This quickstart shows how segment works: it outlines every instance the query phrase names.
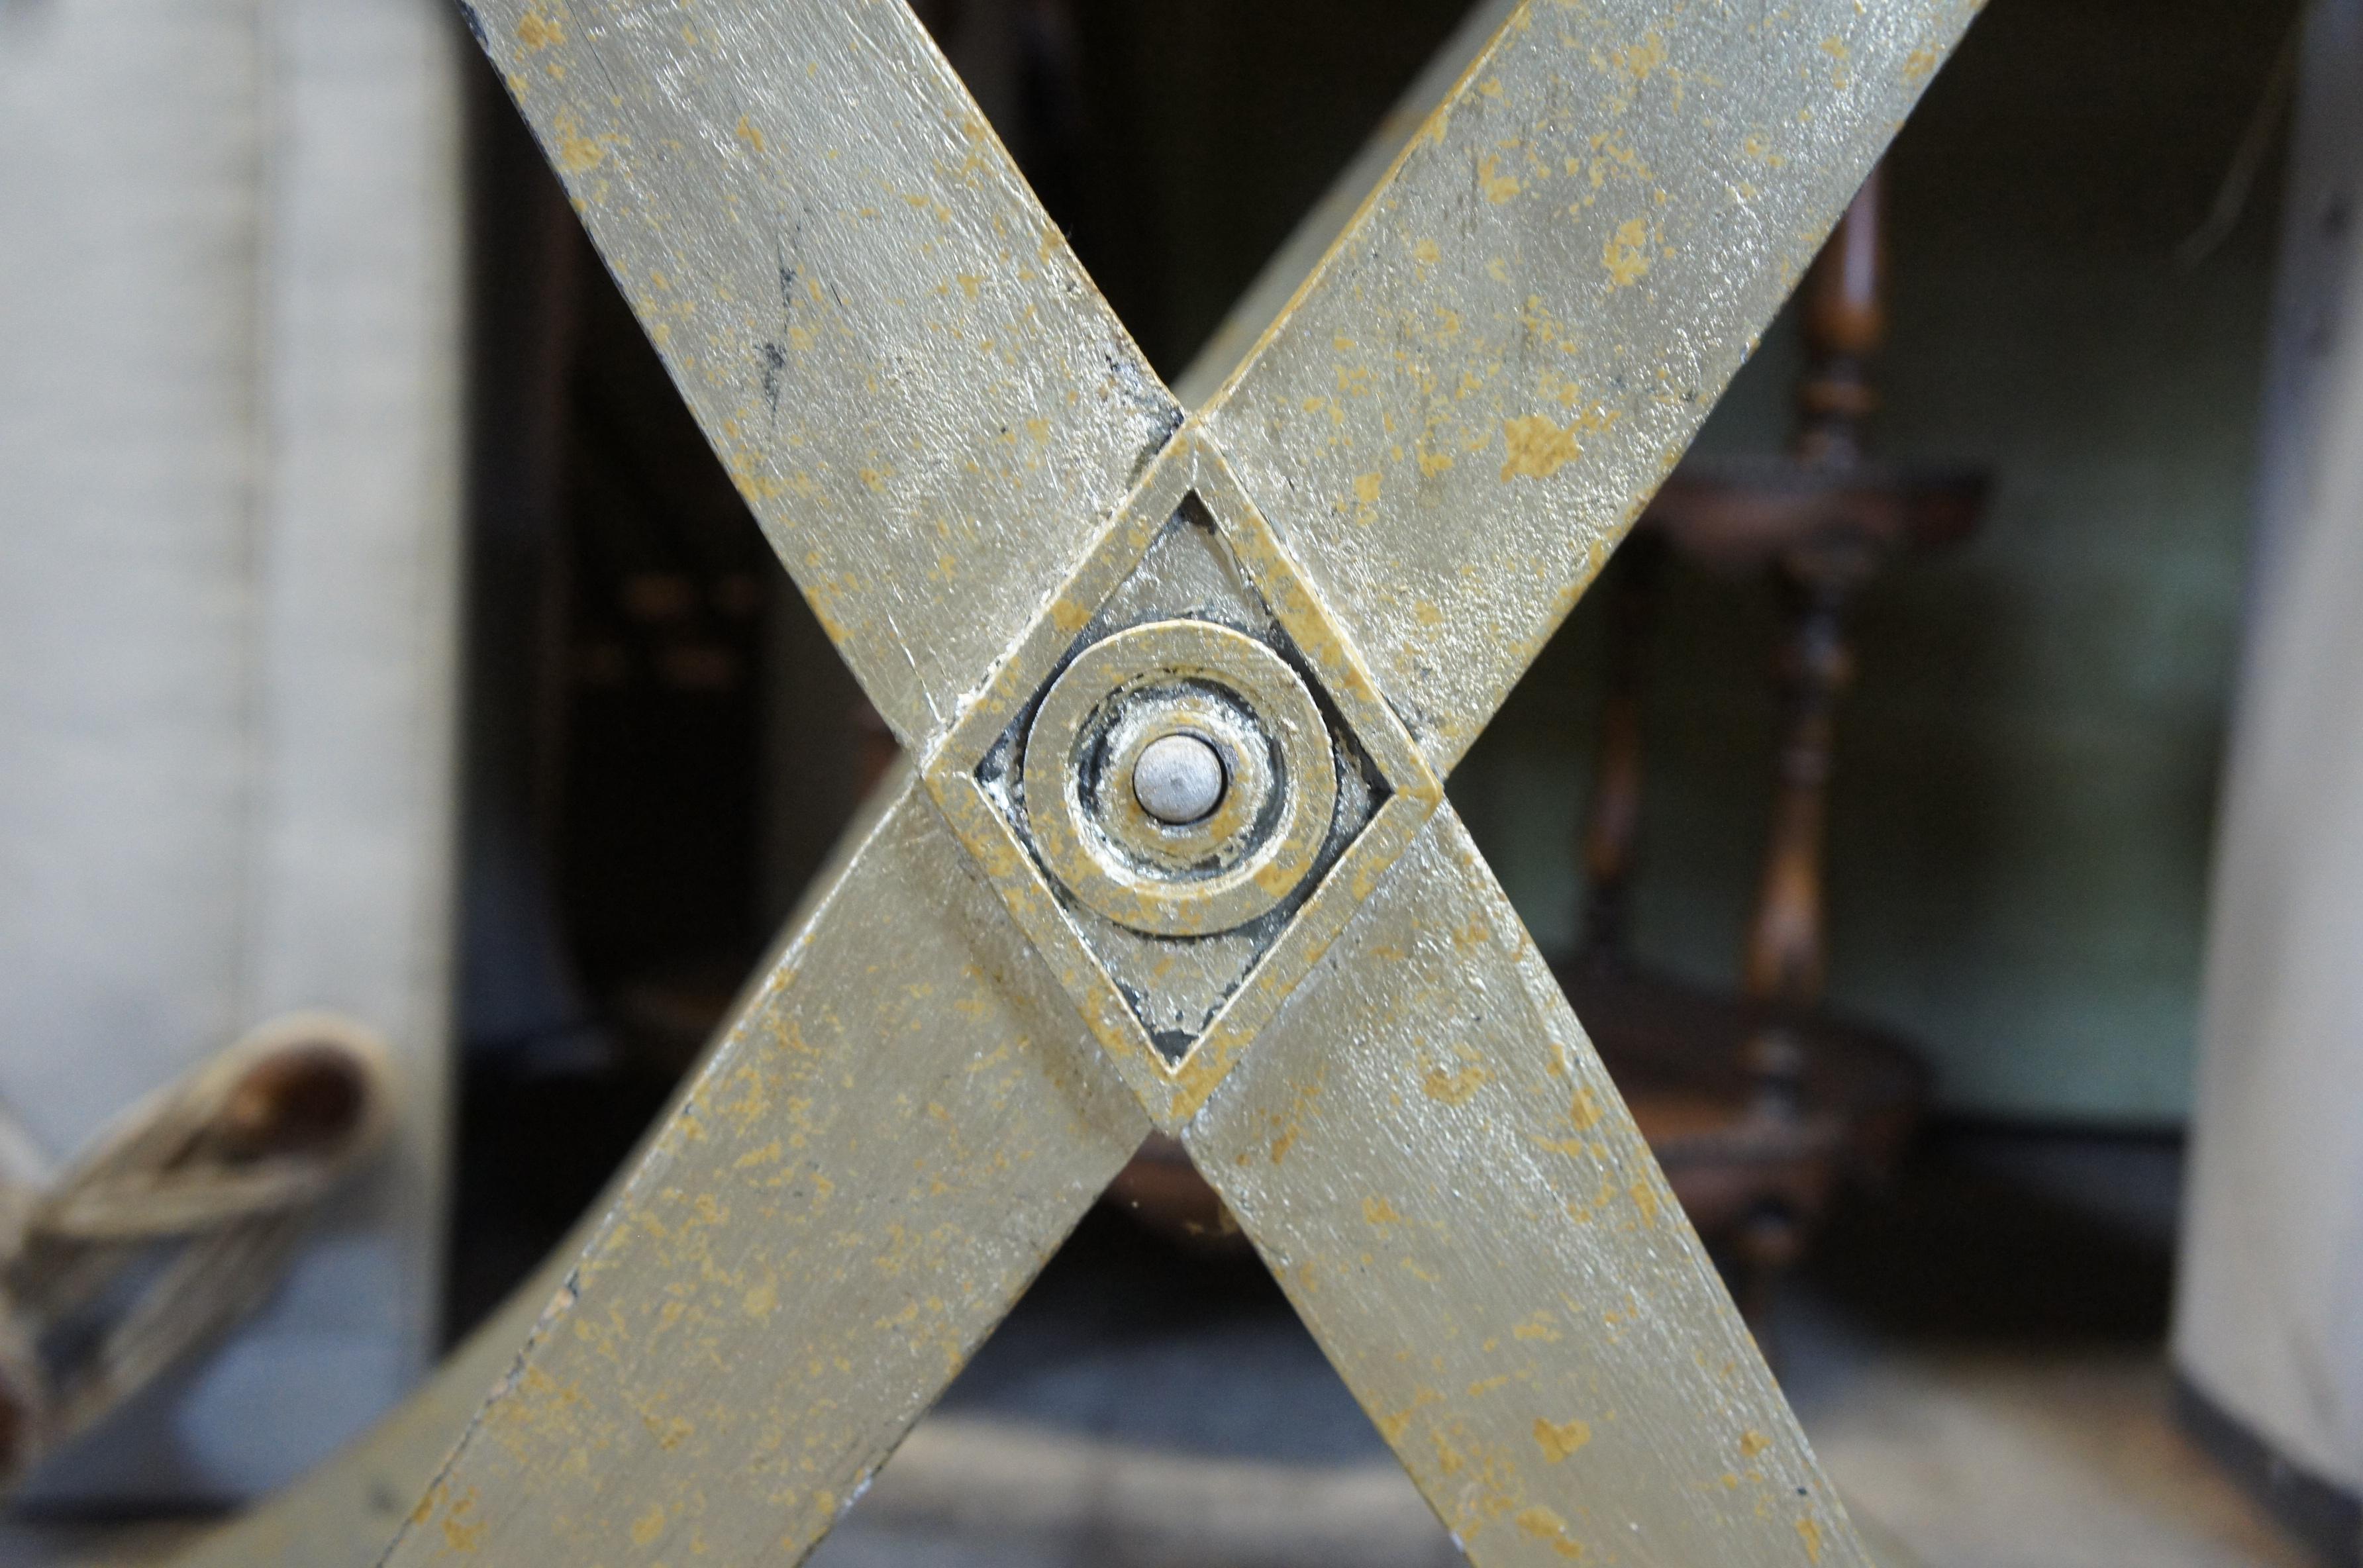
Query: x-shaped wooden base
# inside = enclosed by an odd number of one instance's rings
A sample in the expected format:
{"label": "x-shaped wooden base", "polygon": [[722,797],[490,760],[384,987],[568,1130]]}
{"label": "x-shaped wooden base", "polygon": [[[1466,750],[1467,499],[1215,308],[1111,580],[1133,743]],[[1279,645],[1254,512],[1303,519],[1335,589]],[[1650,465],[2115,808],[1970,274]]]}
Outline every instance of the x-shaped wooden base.
{"label": "x-shaped wooden base", "polygon": [[[388,1562],[712,1565],[798,1561],[838,1518],[1151,1127],[1175,1128],[1459,1542],[1477,1563],[1862,1564],[1852,1530],[1618,1096],[1439,787],[1673,462],[1975,9],[1974,0],[1532,0],[1515,11],[1242,367],[1188,418],[1132,346],[902,0],[496,0],[469,13],[698,419],[853,671],[921,765],[814,914],[764,974]],[[1067,754],[1025,754],[1059,672],[1143,625],[1173,674],[1217,628],[1250,622],[1321,713],[1314,750],[1273,751],[1275,777],[1361,779],[1315,804],[1326,838],[1239,930],[1194,930],[1188,889],[1084,869],[1048,801]],[[1198,518],[1214,568],[1155,564],[1175,519]]]}

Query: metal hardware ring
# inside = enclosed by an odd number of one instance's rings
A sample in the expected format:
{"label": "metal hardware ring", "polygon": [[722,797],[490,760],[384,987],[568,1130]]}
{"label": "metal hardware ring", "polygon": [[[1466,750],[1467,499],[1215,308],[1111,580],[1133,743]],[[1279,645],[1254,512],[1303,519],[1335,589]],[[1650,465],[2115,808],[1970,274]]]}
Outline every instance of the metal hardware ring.
{"label": "metal hardware ring", "polygon": [[[1129,929],[1158,936],[1202,936],[1234,928],[1275,907],[1304,881],[1328,834],[1337,800],[1337,775],[1327,724],[1304,681],[1269,646],[1244,633],[1210,622],[1179,619],[1131,627],[1087,648],[1052,682],[1026,734],[1022,777],[1032,840],[1047,867],[1086,906]],[[1222,800],[1206,818],[1182,825],[1163,823],[1141,807],[1129,784],[1131,767],[1149,744],[1177,733],[1206,741],[1222,758],[1227,780]]]}

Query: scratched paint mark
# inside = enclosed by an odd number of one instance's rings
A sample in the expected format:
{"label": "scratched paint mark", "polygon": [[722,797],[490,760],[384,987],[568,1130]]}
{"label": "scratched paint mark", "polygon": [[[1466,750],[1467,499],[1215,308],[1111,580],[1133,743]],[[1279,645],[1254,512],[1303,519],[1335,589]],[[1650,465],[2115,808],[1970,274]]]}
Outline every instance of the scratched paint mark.
{"label": "scratched paint mark", "polygon": [[1504,481],[1515,478],[1548,478],[1581,457],[1581,448],[1575,437],[1581,423],[1561,426],[1544,414],[1535,414],[1503,422],[1506,458],[1500,471]]}
{"label": "scratched paint mark", "polygon": [[788,352],[774,341],[767,341],[761,345],[759,353],[761,365],[760,381],[772,423],[776,427]]}
{"label": "scratched paint mark", "polygon": [[1579,1419],[1558,1424],[1539,1416],[1534,1423],[1533,1435],[1549,1463],[1557,1463],[1570,1456],[1590,1442],[1592,1433],[1588,1423]]}

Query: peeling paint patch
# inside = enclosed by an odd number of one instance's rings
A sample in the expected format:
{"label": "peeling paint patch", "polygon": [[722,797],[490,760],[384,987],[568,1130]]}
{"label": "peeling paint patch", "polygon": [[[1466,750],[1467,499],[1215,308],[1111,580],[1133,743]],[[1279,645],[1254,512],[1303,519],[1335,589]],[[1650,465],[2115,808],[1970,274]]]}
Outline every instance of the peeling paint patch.
{"label": "peeling paint patch", "polygon": [[528,50],[537,51],[566,41],[561,22],[544,15],[538,8],[527,11],[517,23],[516,33],[518,40]]}
{"label": "peeling paint patch", "polygon": [[1602,255],[1603,264],[1616,287],[1631,286],[1648,272],[1651,263],[1648,252],[1648,236],[1646,223],[1641,218],[1627,219],[1604,244]]}
{"label": "peeling paint patch", "polygon": [[1579,1419],[1559,1424],[1538,1416],[1532,1429],[1535,1440],[1549,1463],[1559,1463],[1584,1447],[1592,1439],[1592,1430],[1588,1423]]}
{"label": "peeling paint patch", "polygon": [[598,165],[604,160],[605,151],[598,139],[585,136],[579,117],[571,110],[560,110],[553,116],[552,130],[559,162],[568,173],[583,173]]}
{"label": "peeling paint patch", "polygon": [[1521,193],[1522,183],[1515,175],[1502,172],[1500,169],[1501,159],[1497,154],[1484,159],[1478,168],[1479,183],[1490,203],[1496,204],[1507,203]]}
{"label": "peeling paint patch", "polygon": [[1522,1510],[1514,1517],[1514,1522],[1527,1534],[1543,1541],[1560,1556],[1573,1560],[1581,1557],[1584,1548],[1569,1536],[1565,1518],[1549,1507],[1536,1505]]}
{"label": "peeling paint patch", "polygon": [[1503,422],[1506,455],[1500,475],[1504,481],[1515,478],[1548,478],[1581,457],[1581,448],[1575,439],[1578,424],[1561,426],[1544,414],[1535,414]]}
{"label": "peeling paint patch", "polygon": [[1440,1066],[1429,1068],[1422,1081],[1422,1091],[1430,1099],[1449,1106],[1459,1106],[1470,1099],[1491,1077],[1481,1065],[1468,1064],[1451,1071]]}

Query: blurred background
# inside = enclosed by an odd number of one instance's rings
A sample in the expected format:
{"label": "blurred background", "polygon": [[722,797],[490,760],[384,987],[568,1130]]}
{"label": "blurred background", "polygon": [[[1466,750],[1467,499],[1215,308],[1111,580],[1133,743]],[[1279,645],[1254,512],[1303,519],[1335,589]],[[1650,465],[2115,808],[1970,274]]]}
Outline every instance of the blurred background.
{"label": "blurred background", "polygon": [[[2363,1562],[2363,995],[2347,974],[2363,924],[2363,654],[2349,633],[2363,370],[2346,302],[2363,149],[2363,6],[2339,0],[1991,0],[1848,221],[1870,271],[1825,267],[1739,375],[1664,502],[1548,646],[1450,784],[1453,799],[1619,1075],[1837,1482],[1898,1564],[2197,1564]],[[493,73],[434,0],[0,0],[0,1096],[50,1159],[271,1013],[332,1006],[388,1040],[401,1105],[390,1158],[328,1208],[267,1306],[22,1478],[0,1561],[79,1561],[117,1519],[215,1513],[271,1493],[370,1424],[526,1276],[596,1197],[789,917],[893,750],[711,456]],[[1210,1195],[1153,1147],[1082,1230],[819,1561],[956,1564],[1453,1562],[1448,1542]],[[1370,140],[1402,137],[1431,58],[1466,48],[1466,0],[929,0],[917,9],[1159,372],[1182,377],[1270,260]]]}

